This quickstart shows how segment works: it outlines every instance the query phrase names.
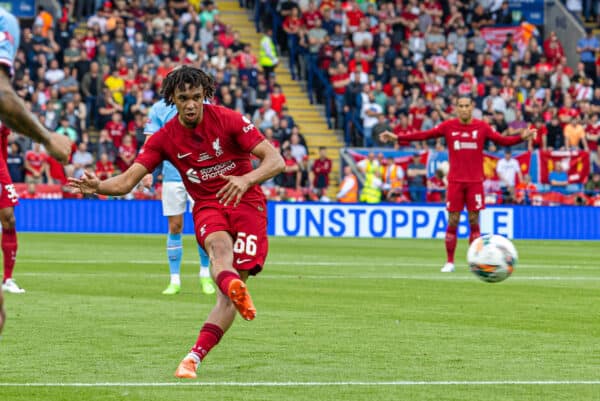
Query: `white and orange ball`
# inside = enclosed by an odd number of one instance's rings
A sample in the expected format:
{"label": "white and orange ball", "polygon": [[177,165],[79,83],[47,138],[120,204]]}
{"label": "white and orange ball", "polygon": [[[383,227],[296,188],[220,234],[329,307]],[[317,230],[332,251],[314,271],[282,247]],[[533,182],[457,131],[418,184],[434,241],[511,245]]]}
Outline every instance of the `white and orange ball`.
{"label": "white and orange ball", "polygon": [[517,250],[509,239],[499,235],[494,235],[488,234],[480,237],[473,241],[468,249],[467,260],[471,270],[475,275],[484,281],[493,283],[503,281],[511,275],[517,262],[518,258]]}

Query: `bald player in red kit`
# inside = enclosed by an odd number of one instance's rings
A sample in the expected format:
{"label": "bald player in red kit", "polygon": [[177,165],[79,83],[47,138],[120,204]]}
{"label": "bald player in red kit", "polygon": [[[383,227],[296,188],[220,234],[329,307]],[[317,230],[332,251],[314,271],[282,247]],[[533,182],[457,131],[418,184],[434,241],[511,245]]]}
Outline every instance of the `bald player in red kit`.
{"label": "bald player in red kit", "polygon": [[[95,193],[107,195],[122,195],[130,192],[145,175],[151,172],[164,160],[170,161],[180,173],[184,184],[194,203],[193,213],[196,239],[210,257],[212,277],[219,288],[216,304],[208,316],[193,347],[176,369],[175,376],[179,378],[196,378],[199,365],[232,324],[237,311],[245,320],[253,320],[257,313],[245,283],[249,276],[258,274],[262,270],[268,251],[267,233],[266,200],[258,184],[282,172],[285,164],[279,153],[249,120],[233,110],[203,103],[214,95],[215,84],[212,78],[198,68],[182,66],[170,72],[162,83],[162,92],[165,102],[176,107],[178,113],[148,139],[132,166],[120,175],[101,181],[90,172],[79,179],[70,179],[70,185],[82,193]],[[260,160],[259,167],[252,169],[251,154]]]}
{"label": "bald player in red kit", "polygon": [[457,230],[462,210],[467,207],[470,230],[469,243],[480,236],[479,219],[479,211],[485,208],[483,185],[484,178],[483,167],[483,153],[486,140],[490,140],[501,146],[511,146],[534,137],[535,130],[525,129],[520,135],[510,136],[503,136],[492,129],[488,123],[472,118],[474,104],[471,98],[467,96],[462,96],[458,99],[457,110],[457,118],[445,121],[436,127],[430,130],[401,135],[386,131],[380,134],[380,138],[383,142],[396,141],[417,141],[440,137],[444,137],[447,145],[449,156],[449,165],[447,197],[447,209],[449,213],[449,217],[445,240],[447,260],[441,270],[443,272],[451,272],[455,271],[454,258],[457,240]]}

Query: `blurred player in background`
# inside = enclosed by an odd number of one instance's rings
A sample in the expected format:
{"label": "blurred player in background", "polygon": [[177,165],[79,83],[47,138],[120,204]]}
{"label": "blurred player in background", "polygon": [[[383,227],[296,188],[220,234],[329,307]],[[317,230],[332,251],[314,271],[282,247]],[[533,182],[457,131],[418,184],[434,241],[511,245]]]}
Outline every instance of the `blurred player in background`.
{"label": "blurred player in background", "polygon": [[510,136],[503,136],[492,129],[488,124],[483,121],[471,118],[475,102],[468,96],[462,96],[458,99],[457,110],[457,118],[447,120],[430,130],[398,135],[389,131],[381,133],[380,138],[383,142],[394,141],[415,141],[441,137],[445,137],[449,155],[449,166],[446,206],[449,213],[449,217],[445,240],[447,261],[442,268],[441,272],[451,272],[455,271],[454,258],[457,240],[457,230],[462,210],[467,207],[470,230],[469,243],[480,236],[479,219],[479,211],[485,208],[483,184],[484,179],[483,168],[483,153],[486,140],[490,140],[502,146],[510,146],[534,137],[535,129],[527,129],[522,131],[520,135]]}
{"label": "blurred player in background", "polygon": [[[167,216],[169,229],[167,240],[167,252],[170,274],[170,284],[162,293],[166,295],[171,295],[179,293],[181,288],[180,273],[183,251],[182,231],[183,227],[183,214],[187,211],[189,197],[178,170],[169,162],[164,160],[162,171],[163,180],[162,195],[162,203],[163,215]],[[164,100],[160,100],[151,107],[144,131],[148,138],[162,127],[178,113],[175,106],[166,104]],[[198,251],[200,258],[200,282],[202,290],[205,294],[213,294],[216,290],[210,275],[209,267],[210,261],[205,251],[198,244]]]}
{"label": "blurred player in background", "polygon": [[[20,32],[18,21],[15,17],[4,9],[0,7],[0,121],[10,129],[23,134],[44,145],[51,156],[64,163],[68,161],[71,150],[71,141],[66,136],[48,132],[35,116],[27,110],[24,103],[14,90],[11,83],[11,78],[13,71],[13,61],[17,50],[19,46]],[[8,257],[14,265],[14,258],[16,254],[17,242],[15,231],[8,228],[2,235],[2,247],[10,250],[4,255],[5,262]],[[5,312],[3,308],[2,290],[0,290],[0,333],[5,320]],[[4,198],[10,194],[10,189],[5,188],[4,180],[2,180],[0,190],[0,197]],[[0,176],[8,175],[4,154],[0,167]],[[14,228],[14,213],[11,224]],[[4,228],[4,221],[1,222]]]}
{"label": "blurred player in background", "polygon": [[[214,95],[215,81],[200,69],[183,66],[170,72],[163,82],[162,91],[167,105],[176,105],[178,118],[173,118],[148,139],[133,165],[121,175],[101,181],[88,171],[81,179],[70,179],[70,185],[80,192],[110,195],[127,194],[148,172],[152,171],[164,160],[170,161],[181,174],[184,184],[194,203],[193,214],[197,241],[207,251],[211,261],[211,274],[220,290],[217,294],[217,301],[201,329],[195,344],[174,373],[177,378],[195,378],[198,366],[212,348],[217,344],[233,322],[237,310],[244,319],[253,320],[257,313],[245,283],[250,275],[255,275],[261,271],[268,252],[266,199],[258,184],[282,172],[285,166],[282,157],[249,120],[238,113],[226,108],[202,103]],[[257,169],[252,169],[251,154],[260,159]]]}
{"label": "blurred player in background", "polygon": [[13,272],[16,260],[17,247],[16,222],[14,214],[14,208],[18,203],[19,198],[11,179],[6,162],[7,158],[8,138],[11,132],[6,126],[0,125],[0,142],[2,158],[0,162],[0,223],[2,227],[2,235],[0,245],[3,255],[3,276],[2,289],[7,292],[12,293],[23,293],[26,291],[19,286],[13,278]]}

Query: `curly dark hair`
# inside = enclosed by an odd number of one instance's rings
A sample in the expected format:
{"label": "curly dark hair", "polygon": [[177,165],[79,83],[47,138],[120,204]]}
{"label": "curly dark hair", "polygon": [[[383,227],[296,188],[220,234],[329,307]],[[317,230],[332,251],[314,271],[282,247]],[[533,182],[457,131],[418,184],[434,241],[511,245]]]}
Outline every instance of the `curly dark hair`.
{"label": "curly dark hair", "polygon": [[185,90],[188,83],[192,88],[203,87],[205,99],[208,100],[214,96],[215,90],[215,80],[201,69],[184,65],[173,69],[166,77],[162,83],[161,93],[167,105],[174,105],[173,95],[176,89]]}

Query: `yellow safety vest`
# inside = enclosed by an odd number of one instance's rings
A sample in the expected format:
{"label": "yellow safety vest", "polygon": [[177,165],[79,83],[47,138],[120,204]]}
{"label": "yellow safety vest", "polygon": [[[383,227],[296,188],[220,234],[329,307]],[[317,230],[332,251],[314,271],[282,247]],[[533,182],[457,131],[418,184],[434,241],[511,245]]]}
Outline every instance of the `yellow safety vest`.
{"label": "yellow safety vest", "polygon": [[361,192],[360,199],[361,202],[370,203],[379,203],[381,200],[381,188],[374,186],[374,181],[375,175],[372,173],[366,175],[366,178],[364,186]]}
{"label": "yellow safety vest", "polygon": [[367,159],[366,164],[365,170],[365,174],[370,174],[374,173],[375,169],[376,169],[377,163],[374,162],[376,161],[372,161]]}
{"label": "yellow safety vest", "polygon": [[[390,185],[391,188],[401,188],[402,186],[402,181],[403,180],[398,177],[397,169],[395,165],[389,166],[390,165],[386,165],[381,167],[381,176],[385,183]],[[387,179],[388,177],[388,169],[390,169],[391,167],[391,173],[389,179],[389,183]]]}
{"label": "yellow safety vest", "polygon": [[273,61],[267,54],[264,48],[265,41],[269,41],[268,46],[270,46],[272,55],[277,56],[276,49],[270,37],[264,36],[261,40],[260,44],[259,57],[259,64],[262,66],[271,67],[275,65]]}

